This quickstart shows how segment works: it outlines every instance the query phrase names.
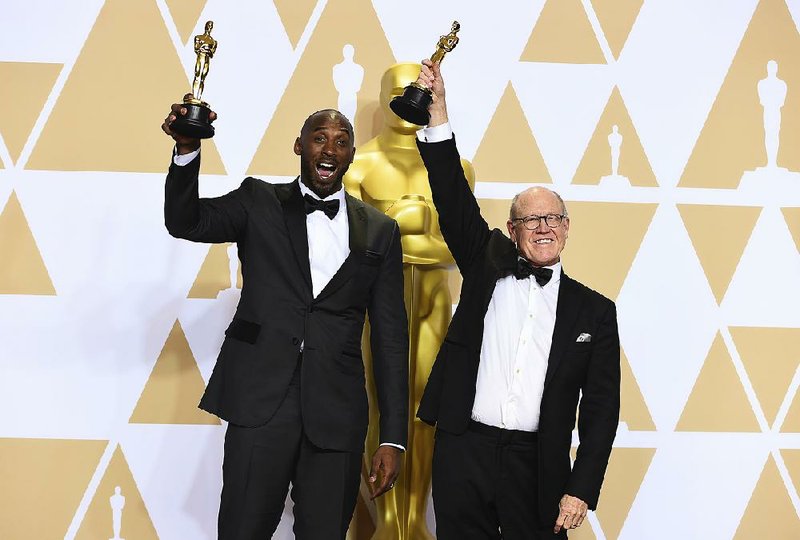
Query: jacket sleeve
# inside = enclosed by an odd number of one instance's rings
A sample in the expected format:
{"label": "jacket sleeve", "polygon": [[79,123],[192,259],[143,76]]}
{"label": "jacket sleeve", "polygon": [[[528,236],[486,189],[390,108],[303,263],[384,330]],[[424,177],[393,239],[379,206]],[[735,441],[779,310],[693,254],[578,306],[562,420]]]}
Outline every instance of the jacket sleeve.
{"label": "jacket sleeve", "polygon": [[380,415],[380,442],[398,444],[407,448],[408,413],[408,326],[403,294],[403,273],[401,244],[399,228],[396,223],[392,222],[388,247],[372,289],[368,309],[371,331],[371,348],[373,356],[373,369]]}
{"label": "jacket sleeve", "polygon": [[615,304],[608,300],[608,306],[601,315],[597,330],[596,343],[591,355],[579,405],[578,428],[580,441],[571,475],[566,489],[566,493],[579,498],[588,504],[591,510],[596,508],[603,480],[615,437],[619,419],[620,399],[620,348]]}
{"label": "jacket sleeve", "polygon": [[481,215],[479,207],[466,179],[454,138],[434,143],[417,142],[420,154],[427,170],[434,204],[439,214],[439,223],[444,238],[462,274],[466,275],[475,259],[484,249],[491,233],[488,225]]}
{"label": "jacket sleeve", "polygon": [[246,179],[239,188],[223,196],[215,198],[199,198],[198,178],[200,163],[199,154],[193,161],[184,166],[179,166],[172,163],[166,178],[164,212],[166,228],[172,236],[197,242],[221,243],[238,241],[244,233],[250,199],[249,194],[253,186],[251,179]]}

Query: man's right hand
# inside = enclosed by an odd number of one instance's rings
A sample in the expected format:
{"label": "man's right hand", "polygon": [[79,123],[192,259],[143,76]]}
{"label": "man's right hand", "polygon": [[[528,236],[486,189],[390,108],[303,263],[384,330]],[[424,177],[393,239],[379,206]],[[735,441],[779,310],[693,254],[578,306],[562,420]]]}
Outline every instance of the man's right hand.
{"label": "man's right hand", "polygon": [[[176,103],[171,105],[171,110],[161,127],[164,132],[175,140],[177,152],[180,155],[189,153],[196,150],[200,147],[200,139],[184,136],[174,132],[170,128],[171,124],[180,116],[187,114],[187,109],[183,103]],[[211,110],[209,118],[212,122],[217,119],[217,114]],[[194,98],[190,92],[184,98],[184,100]]]}
{"label": "man's right hand", "polygon": [[443,124],[448,122],[447,111],[445,97],[445,88],[440,69],[440,63],[433,63],[428,59],[424,59],[422,63],[420,74],[416,82],[430,89],[432,93],[432,102],[429,107],[430,119],[428,127],[432,127]]}

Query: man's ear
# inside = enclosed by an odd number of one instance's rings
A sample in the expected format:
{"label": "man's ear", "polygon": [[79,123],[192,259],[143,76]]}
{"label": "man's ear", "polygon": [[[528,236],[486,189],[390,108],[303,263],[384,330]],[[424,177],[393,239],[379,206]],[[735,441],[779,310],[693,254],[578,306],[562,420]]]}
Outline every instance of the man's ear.
{"label": "man's ear", "polygon": [[302,146],[301,142],[300,137],[297,137],[294,144],[293,149],[295,154],[299,156],[300,155],[301,155],[302,150]]}
{"label": "man's ear", "polygon": [[506,224],[507,224],[507,229],[509,233],[509,235],[512,241],[516,244],[517,242],[516,234],[516,230],[514,226],[514,223],[509,219]]}

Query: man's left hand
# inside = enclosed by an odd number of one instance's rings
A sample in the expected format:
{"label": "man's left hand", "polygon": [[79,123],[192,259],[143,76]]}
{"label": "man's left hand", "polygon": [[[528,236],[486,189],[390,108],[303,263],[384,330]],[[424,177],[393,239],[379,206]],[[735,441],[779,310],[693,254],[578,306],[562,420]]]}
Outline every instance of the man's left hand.
{"label": "man's left hand", "polygon": [[567,529],[573,529],[578,527],[583,523],[588,511],[588,505],[580,499],[570,495],[564,494],[559,503],[559,514],[554,529],[554,533],[559,533],[562,528]]}
{"label": "man's left hand", "polygon": [[[400,456],[401,452],[398,448],[388,445],[384,445],[379,447],[373,455],[372,459],[372,463],[369,475],[369,482],[372,493],[371,500],[377,498],[394,487],[394,483],[399,473],[401,460]],[[380,474],[380,482],[377,481]]]}

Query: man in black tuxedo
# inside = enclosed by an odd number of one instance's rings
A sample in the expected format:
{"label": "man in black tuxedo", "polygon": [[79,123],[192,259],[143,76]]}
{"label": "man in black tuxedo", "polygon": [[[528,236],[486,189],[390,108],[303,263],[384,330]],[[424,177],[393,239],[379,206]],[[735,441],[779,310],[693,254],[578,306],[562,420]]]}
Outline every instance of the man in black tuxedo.
{"label": "man in black tuxedo", "polygon": [[[507,226],[510,239],[497,229],[490,230],[466,181],[447,116],[445,90],[438,65],[425,61],[418,82],[433,90],[430,125],[418,133],[418,147],[427,170],[443,234],[463,277],[460,301],[434,365],[417,414],[424,421],[437,426],[433,465],[433,499],[439,540],[561,538],[584,521],[588,509],[595,509],[619,419],[620,352],[615,303],[563,274],[559,257],[566,243],[570,222],[564,202],[556,193],[545,188],[531,188],[514,197]],[[574,464],[570,465],[570,449],[577,412],[580,443]]]}
{"label": "man in black tuxedo", "polygon": [[229,422],[225,439],[222,492],[218,524],[219,539],[265,539],[277,529],[290,481],[294,503],[295,531],[297,539],[343,539],[356,503],[368,416],[368,406],[361,350],[362,328],[368,310],[372,329],[373,367],[380,411],[381,446],[374,453],[370,477],[374,498],[391,488],[400,468],[400,454],[406,446],[408,403],[408,338],[404,303],[400,236],[396,222],[344,192],[341,181],[355,154],[351,122],[336,110],[322,110],[309,116],[294,143],[294,152],[300,156],[300,176],[289,184],[272,184],[247,177],[238,189],[218,198],[200,199],[198,193],[200,141],[173,133],[170,123],[187,112],[183,105],[175,103],[161,128],[177,142],[165,187],[165,224],[172,236],[200,242],[237,242],[244,283],[240,301],[199,407]]}

